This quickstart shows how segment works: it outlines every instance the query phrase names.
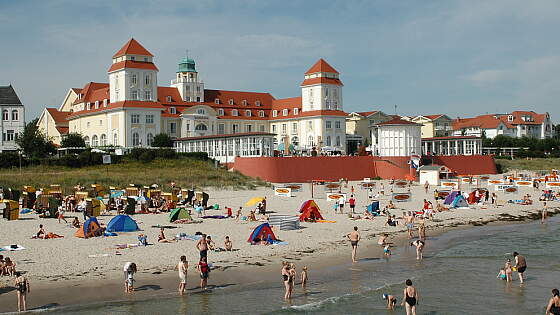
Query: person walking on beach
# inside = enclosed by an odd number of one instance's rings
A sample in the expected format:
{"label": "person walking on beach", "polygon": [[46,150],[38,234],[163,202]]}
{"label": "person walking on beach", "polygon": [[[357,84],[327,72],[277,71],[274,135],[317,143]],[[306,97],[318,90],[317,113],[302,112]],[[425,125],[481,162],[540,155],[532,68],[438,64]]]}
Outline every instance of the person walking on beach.
{"label": "person walking on beach", "polygon": [[430,186],[428,181],[426,181],[424,185],[425,193],[428,194],[429,190],[429,186]]}
{"label": "person walking on beach", "polygon": [[351,195],[349,201],[348,200],[350,208],[352,214],[354,214],[355,207],[356,201],[353,195]]}
{"label": "person walking on beach", "polygon": [[209,267],[207,263],[207,257],[202,257],[204,258],[201,258],[197,266],[196,266],[200,273],[201,283],[200,281],[200,286],[202,290],[206,290],[207,288],[207,284],[209,276],[210,271]]}
{"label": "person walking on beach", "polygon": [[199,250],[200,254],[200,260],[207,257],[208,246],[206,238],[206,234],[202,234],[196,245],[196,248]]}
{"label": "person walking on beach", "polygon": [[187,263],[186,255],[185,257],[184,255],[180,257],[180,261],[177,265],[175,269],[176,270],[178,270],[180,282],[179,283],[179,287],[178,292],[179,290],[179,295],[183,295],[184,293],[187,281],[188,261]]}
{"label": "person walking on beach", "polygon": [[308,278],[308,273],[307,268],[305,265],[302,269],[301,276],[301,284],[303,289],[307,288],[306,287],[306,285]]}
{"label": "person walking on beach", "polygon": [[414,216],[410,211],[408,214],[404,215],[406,227],[407,227],[408,234],[408,238],[410,239],[413,238],[414,217]]}
{"label": "person walking on beach", "polygon": [[358,262],[356,260],[357,249],[358,243],[360,240],[360,235],[358,231],[358,227],[356,226],[355,225],[352,232],[348,234],[347,235],[351,243],[352,249],[352,262],[354,263]]}
{"label": "person walking on beach", "polygon": [[559,290],[555,288],[556,289],[552,289],[552,298],[550,299],[546,309],[545,315],[560,315],[560,299],[559,294],[560,296]]}
{"label": "person walking on beach", "polygon": [[17,295],[18,301],[18,312],[26,311],[26,297],[27,293],[30,293],[30,287],[28,279],[26,277],[22,276],[20,272],[16,272],[15,277],[14,284],[16,288]]}
{"label": "person walking on beach", "polygon": [[543,203],[543,207],[541,217],[541,224],[545,224],[544,223],[548,215],[548,209],[546,201]]}
{"label": "person walking on beach", "polygon": [[285,294],[284,298],[287,300],[291,298],[291,294],[290,275],[290,268],[289,263],[285,261],[283,264],[281,272],[282,277],[285,289]]}
{"label": "person walking on beach", "polygon": [[405,281],[406,286],[403,293],[403,299],[401,305],[405,306],[407,315],[416,315],[416,305],[418,304],[419,296],[417,291],[415,287],[413,285],[412,287],[412,282],[409,278]]}
{"label": "person walking on beach", "polygon": [[57,213],[58,223],[60,224],[62,219],[66,224],[68,223],[64,216],[65,211],[63,206],[59,206],[56,215]]}
{"label": "person walking on beach", "polygon": [[514,259],[515,257],[516,267],[515,265],[518,275],[519,275],[520,283],[523,284],[524,282],[524,273],[527,267],[527,265],[525,257],[521,255],[518,252],[514,252],[513,255]]}
{"label": "person walking on beach", "polygon": [[419,220],[418,229],[418,233],[419,237],[421,240],[425,240],[425,221],[424,217],[421,217]]}
{"label": "person walking on beach", "polygon": [[345,200],[344,196],[341,195],[338,199],[339,208],[341,215],[343,212],[345,202]]}
{"label": "person walking on beach", "polygon": [[422,260],[423,258],[423,251],[425,244],[425,242],[421,240],[417,240],[409,244],[412,246],[415,246],[416,248],[417,260]]}

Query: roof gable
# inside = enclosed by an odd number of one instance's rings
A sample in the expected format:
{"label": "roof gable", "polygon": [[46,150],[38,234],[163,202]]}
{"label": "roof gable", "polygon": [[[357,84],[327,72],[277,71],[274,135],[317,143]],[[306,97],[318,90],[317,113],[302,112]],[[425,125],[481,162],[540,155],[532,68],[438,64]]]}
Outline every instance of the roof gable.
{"label": "roof gable", "polygon": [[0,86],[0,105],[22,105],[22,104],[18,96],[15,91],[11,85],[7,86]]}
{"label": "roof gable", "polygon": [[310,68],[309,69],[305,74],[311,74],[321,72],[335,73],[338,74],[340,73],[336,70],[323,59],[321,58]]}
{"label": "roof gable", "polygon": [[153,55],[138,42],[133,38],[132,38],[112,57],[115,58],[125,55],[137,55],[148,56],[153,57]]}

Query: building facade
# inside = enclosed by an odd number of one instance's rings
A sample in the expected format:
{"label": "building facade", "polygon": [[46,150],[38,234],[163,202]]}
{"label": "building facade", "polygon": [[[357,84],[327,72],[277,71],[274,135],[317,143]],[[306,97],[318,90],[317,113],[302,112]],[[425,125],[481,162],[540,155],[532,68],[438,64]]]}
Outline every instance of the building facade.
{"label": "building facade", "polygon": [[483,135],[489,138],[493,138],[499,135],[514,137],[528,137],[540,139],[551,138],[554,134],[554,127],[550,117],[549,113],[539,114],[532,111],[514,111],[507,114],[482,115],[471,118],[459,118],[453,121],[453,134],[458,135],[475,136],[482,137]]}
{"label": "building facade", "polygon": [[420,115],[409,119],[411,121],[422,125],[421,132],[422,139],[423,138],[442,137],[451,136],[453,133],[452,119],[446,115],[442,114],[435,115]]}
{"label": "building facade", "polygon": [[405,157],[421,154],[421,125],[410,121],[404,120],[398,117],[394,117],[393,119],[373,125],[371,129],[372,145],[372,154],[376,156]]}
{"label": "building facade", "polygon": [[0,120],[0,132],[2,136],[0,139],[0,152],[9,151],[17,151],[19,148],[15,141],[19,134],[23,133],[25,126],[25,109],[13,87],[10,85],[8,86],[0,86],[0,111],[1,115]]}
{"label": "building facade", "polygon": [[[233,134],[274,133],[271,150],[277,149],[280,144],[289,141],[299,151],[309,151],[315,148],[326,147],[345,152],[345,120],[346,114],[343,110],[342,87],[338,72],[322,58],[304,73],[303,81],[300,85],[301,96],[279,99],[266,92],[249,92],[206,89],[193,59],[187,57],[180,60],[175,76],[168,87],[158,85],[158,69],[154,62],[154,56],[135,40],[131,38],[113,57],[108,73],[109,83],[88,82],[82,89],[70,89],[59,109],[45,109],[40,127],[54,134],[56,130],[82,134],[88,146],[116,146],[127,147],[150,146],[156,134],[165,133],[185,143],[190,138]],[[68,123],[67,130],[62,129],[63,124],[55,118],[64,116]],[[57,140],[64,135],[55,134]]]}

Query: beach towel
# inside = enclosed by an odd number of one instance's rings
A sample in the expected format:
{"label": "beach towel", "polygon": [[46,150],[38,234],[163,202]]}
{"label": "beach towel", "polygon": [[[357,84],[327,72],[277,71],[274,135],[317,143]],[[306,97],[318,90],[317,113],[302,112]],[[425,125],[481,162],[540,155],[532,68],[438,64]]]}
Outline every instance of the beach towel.
{"label": "beach towel", "polygon": [[32,212],[32,210],[28,208],[23,208],[20,212],[20,214],[27,214]]}
{"label": "beach towel", "polygon": [[201,218],[206,219],[225,219],[226,217],[227,216],[219,215],[211,215],[207,216],[204,216]]}
{"label": "beach towel", "polygon": [[318,220],[315,222],[320,223],[336,223],[336,221],[328,220]]}
{"label": "beach towel", "polygon": [[24,247],[20,245],[15,244],[13,245],[8,245],[1,248],[4,251],[17,251],[26,249]]}
{"label": "beach towel", "polygon": [[118,236],[118,234],[113,232],[104,232],[104,235],[103,236],[107,237],[114,236]]}
{"label": "beach towel", "polygon": [[88,255],[88,258],[94,258],[103,257],[107,257],[110,255],[108,254],[94,254],[92,255]]}
{"label": "beach towel", "polygon": [[196,241],[200,240],[202,236],[200,235],[188,235],[184,233],[180,233],[175,236],[176,241],[177,240],[189,240]]}

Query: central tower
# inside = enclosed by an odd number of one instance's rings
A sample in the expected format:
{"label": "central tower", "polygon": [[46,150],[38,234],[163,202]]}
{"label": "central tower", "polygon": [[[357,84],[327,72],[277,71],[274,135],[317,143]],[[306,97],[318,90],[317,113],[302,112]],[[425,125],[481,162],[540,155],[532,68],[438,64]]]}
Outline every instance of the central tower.
{"label": "central tower", "polygon": [[198,73],[196,70],[195,61],[187,56],[180,61],[176,73],[176,79],[171,81],[171,86],[177,88],[183,100],[187,102],[204,102],[204,83],[198,79]]}
{"label": "central tower", "polygon": [[304,80],[301,85],[302,93],[302,111],[327,110],[343,110],[342,101],[342,87],[343,85],[339,78],[339,73],[323,59],[319,59],[304,75]]}

